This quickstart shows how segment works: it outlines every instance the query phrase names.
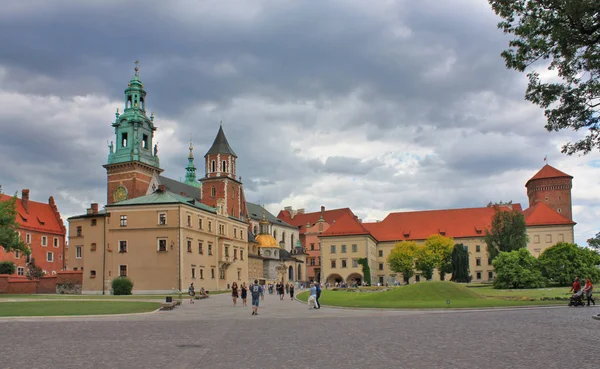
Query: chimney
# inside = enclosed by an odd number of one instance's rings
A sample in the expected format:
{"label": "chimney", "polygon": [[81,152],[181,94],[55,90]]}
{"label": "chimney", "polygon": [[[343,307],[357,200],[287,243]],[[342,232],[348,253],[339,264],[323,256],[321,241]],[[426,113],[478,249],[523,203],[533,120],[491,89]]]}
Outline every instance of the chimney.
{"label": "chimney", "polygon": [[21,199],[22,205],[26,212],[28,212],[28,205],[30,189],[23,189],[22,192],[22,197]]}
{"label": "chimney", "polygon": [[50,196],[48,201],[49,205],[53,207],[54,206],[56,205],[53,196]]}
{"label": "chimney", "polygon": [[98,214],[98,203],[93,203],[91,204],[92,214]]}
{"label": "chimney", "polygon": [[302,209],[298,209],[297,212],[297,214],[303,214],[305,213],[305,209],[303,207]]}
{"label": "chimney", "polygon": [[166,192],[166,185],[162,184],[158,186],[158,192]]}
{"label": "chimney", "polygon": [[291,213],[293,209],[293,207],[291,206],[287,206],[283,208],[285,209],[284,210],[289,212],[291,215]]}
{"label": "chimney", "polygon": [[321,206],[321,215],[322,217],[325,211],[325,206]]}

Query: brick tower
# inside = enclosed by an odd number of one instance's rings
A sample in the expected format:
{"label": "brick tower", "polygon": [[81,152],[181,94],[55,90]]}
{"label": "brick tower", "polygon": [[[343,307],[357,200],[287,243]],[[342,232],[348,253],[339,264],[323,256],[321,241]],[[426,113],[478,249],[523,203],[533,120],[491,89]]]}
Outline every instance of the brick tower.
{"label": "brick tower", "polygon": [[159,167],[159,159],[157,155],[157,145],[152,146],[155,130],[153,113],[150,118],[146,115],[145,104],[146,93],[138,74],[138,69],[136,61],[135,74],[125,91],[125,109],[121,115],[117,109],[115,122],[111,126],[115,129],[116,143],[116,148],[112,141],[109,146],[108,163],[103,166],[107,171],[107,205],[120,201],[145,195],[149,192],[152,182],[156,182],[158,175],[163,171]]}
{"label": "brick tower", "polygon": [[526,182],[527,193],[529,200],[529,206],[532,207],[541,202],[545,203],[554,210],[570,220],[572,220],[572,200],[571,196],[572,182],[573,177],[547,164],[530,179]]}
{"label": "brick tower", "polygon": [[228,143],[221,124],[217,135],[211,147],[205,155],[205,177],[199,180],[202,184],[201,195],[202,202],[209,206],[218,207],[222,207],[224,214],[243,220],[247,219],[247,213],[242,183],[236,176],[236,164],[237,156]]}

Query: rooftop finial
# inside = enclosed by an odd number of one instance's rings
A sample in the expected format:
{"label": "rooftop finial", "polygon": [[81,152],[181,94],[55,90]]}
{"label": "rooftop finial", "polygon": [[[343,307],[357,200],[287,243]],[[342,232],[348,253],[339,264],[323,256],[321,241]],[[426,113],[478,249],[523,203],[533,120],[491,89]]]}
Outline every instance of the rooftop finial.
{"label": "rooftop finial", "polygon": [[193,151],[194,147],[193,149],[192,139],[192,135],[190,132],[190,142],[189,149],[190,153],[189,154],[189,158],[192,158],[193,160]]}
{"label": "rooftop finial", "polygon": [[222,119],[220,122],[220,127],[222,127]]}
{"label": "rooftop finial", "polygon": [[135,64],[135,69],[134,67],[135,73],[135,75],[138,76],[139,66],[139,62],[137,59],[134,64]]}

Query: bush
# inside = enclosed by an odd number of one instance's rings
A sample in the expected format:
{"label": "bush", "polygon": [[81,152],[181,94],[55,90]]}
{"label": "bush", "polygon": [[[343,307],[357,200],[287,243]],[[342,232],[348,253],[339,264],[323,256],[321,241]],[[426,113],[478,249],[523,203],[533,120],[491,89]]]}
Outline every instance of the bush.
{"label": "bush", "polygon": [[133,283],[129,278],[125,277],[119,277],[112,280],[112,294],[115,295],[132,295]]}
{"label": "bush", "polygon": [[13,262],[5,261],[4,262],[0,262],[0,274],[14,274],[16,271],[16,267],[14,263]]}
{"label": "bush", "polygon": [[502,252],[494,259],[493,264],[496,273],[496,277],[493,283],[494,288],[499,289],[511,289],[534,288],[544,287],[546,282],[539,268],[539,262],[534,256],[530,254],[528,249],[521,249],[508,252]]}

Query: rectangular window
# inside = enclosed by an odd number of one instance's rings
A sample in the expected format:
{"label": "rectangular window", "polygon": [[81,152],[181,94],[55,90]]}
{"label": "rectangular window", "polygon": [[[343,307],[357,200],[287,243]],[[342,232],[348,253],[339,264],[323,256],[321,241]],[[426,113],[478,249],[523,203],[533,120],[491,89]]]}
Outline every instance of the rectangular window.
{"label": "rectangular window", "polygon": [[379,257],[383,257],[383,250],[378,250],[378,255]]}
{"label": "rectangular window", "polygon": [[167,239],[159,239],[158,242],[158,251],[161,252],[166,252],[167,250]]}
{"label": "rectangular window", "polygon": [[191,253],[192,251],[192,240],[189,240],[188,238],[187,243],[187,252]]}
{"label": "rectangular window", "polygon": [[196,268],[195,270],[196,266],[194,265],[192,265],[191,268],[191,278],[194,279],[196,278]]}
{"label": "rectangular window", "polygon": [[91,222],[91,226],[96,226],[97,224],[97,219],[92,219]]}
{"label": "rectangular window", "polygon": [[336,245],[331,245],[330,249],[332,254],[335,254],[336,252]]}
{"label": "rectangular window", "polygon": [[212,222],[210,221],[208,221],[208,232],[212,232]]}
{"label": "rectangular window", "polygon": [[208,255],[212,255],[212,244],[209,243],[208,246]]}
{"label": "rectangular window", "polygon": [[188,227],[192,227],[192,224],[191,215],[187,215],[187,225]]}
{"label": "rectangular window", "polygon": [[[384,283],[384,278],[385,277],[381,276],[380,275],[379,280],[380,285],[383,285]],[[419,276],[417,276],[416,279],[417,283],[419,280]]]}
{"label": "rectangular window", "polygon": [[122,277],[126,277],[127,275],[127,265],[120,265],[119,268],[119,275]]}
{"label": "rectangular window", "polygon": [[356,259],[353,259],[352,262],[352,267],[354,268],[358,267],[358,263]]}
{"label": "rectangular window", "polygon": [[489,271],[488,274],[488,279],[491,280],[493,279],[493,271]]}
{"label": "rectangular window", "polygon": [[223,269],[219,269],[219,279],[224,280],[225,278],[225,270]]}
{"label": "rectangular window", "polygon": [[224,250],[224,254],[227,258],[229,255],[229,247],[227,246],[225,246]]}
{"label": "rectangular window", "polygon": [[492,260],[488,258],[488,265],[492,265]]}
{"label": "rectangular window", "polygon": [[[415,278],[415,282],[420,282],[420,275],[416,275]],[[383,283],[383,279],[381,276],[380,281],[380,283],[384,284]]]}
{"label": "rectangular window", "polygon": [[237,261],[237,249],[234,248],[233,252],[234,251],[233,257],[235,261],[236,259]]}
{"label": "rectangular window", "polygon": [[244,260],[244,251],[242,250],[240,250],[240,260]]}
{"label": "rectangular window", "polygon": [[552,236],[551,234],[547,234],[546,237],[546,241],[547,243],[551,243],[552,241]]}
{"label": "rectangular window", "polygon": [[[76,231],[76,236],[82,236],[82,226],[77,226]],[[30,237],[28,237],[28,241],[26,242],[30,243]]]}
{"label": "rectangular window", "polygon": [[53,254],[52,252],[47,252],[47,262],[52,262],[54,261]]}
{"label": "rectangular window", "polygon": [[127,251],[127,241],[119,241],[119,253],[126,253]]}
{"label": "rectangular window", "polygon": [[120,218],[120,226],[123,227],[127,226],[127,216],[125,215],[121,215]]}
{"label": "rectangular window", "polygon": [[352,247],[352,252],[354,253],[358,252],[358,249],[356,244],[353,244]]}
{"label": "rectangular window", "polygon": [[313,243],[311,243],[310,246],[311,251],[314,251],[315,249],[315,244]]}
{"label": "rectangular window", "polygon": [[95,278],[96,276],[96,272],[95,270],[91,270],[90,273],[90,278]]}
{"label": "rectangular window", "polygon": [[313,266],[315,265],[315,258],[311,258],[310,261],[310,265]]}
{"label": "rectangular window", "polygon": [[90,250],[92,251],[96,251],[97,245],[96,243],[91,243],[91,245]]}
{"label": "rectangular window", "polygon": [[60,247],[59,246],[59,239],[55,237],[54,239],[53,237],[53,246],[56,248]]}
{"label": "rectangular window", "polygon": [[158,224],[161,225],[167,225],[167,214],[165,213],[160,213],[159,215]]}
{"label": "rectangular window", "polygon": [[198,242],[198,253],[201,255],[203,255],[203,242]]}
{"label": "rectangular window", "polygon": [[25,274],[25,270],[24,267],[17,267],[17,275],[22,276]]}
{"label": "rectangular window", "polygon": [[238,229],[234,228],[234,238],[237,238],[237,230]]}
{"label": "rectangular window", "polygon": [[211,268],[211,278],[214,279],[215,279],[215,269],[213,268]]}
{"label": "rectangular window", "polygon": [[46,245],[47,247],[47,236],[42,236],[41,241],[41,245],[45,247]]}
{"label": "rectangular window", "polygon": [[76,257],[77,259],[81,259],[82,257],[82,246],[76,246]]}
{"label": "rectangular window", "polygon": [[476,252],[480,252],[481,250],[480,245],[476,245]]}
{"label": "rectangular window", "polygon": [[26,244],[31,244],[31,234],[26,234]]}
{"label": "rectangular window", "polygon": [[558,241],[560,242],[564,242],[564,236],[563,234],[559,234],[558,237]]}
{"label": "rectangular window", "polygon": [[204,279],[203,270],[201,267],[199,270],[199,277],[200,279]]}
{"label": "rectangular window", "polygon": [[540,236],[538,235],[534,235],[534,243],[540,243]]}
{"label": "rectangular window", "polygon": [[346,245],[341,245],[341,253],[345,253],[347,252],[347,248]]}
{"label": "rectangular window", "polygon": [[341,266],[342,268],[346,268],[347,266],[347,261],[345,260],[341,260]]}
{"label": "rectangular window", "polygon": [[477,280],[481,280],[482,274],[481,272],[476,272],[476,278]]}
{"label": "rectangular window", "polygon": [[203,220],[199,215],[198,220],[198,227],[199,229],[203,229]]}
{"label": "rectangular window", "polygon": [[331,268],[336,268],[336,260],[331,260]]}
{"label": "rectangular window", "polygon": [[481,266],[481,258],[476,258],[476,264],[477,266]]}
{"label": "rectangular window", "polygon": [[383,263],[379,263],[379,270],[382,271],[384,270],[384,264]]}
{"label": "rectangular window", "polygon": [[20,258],[20,254],[18,250],[15,250],[15,258],[18,259]]}

